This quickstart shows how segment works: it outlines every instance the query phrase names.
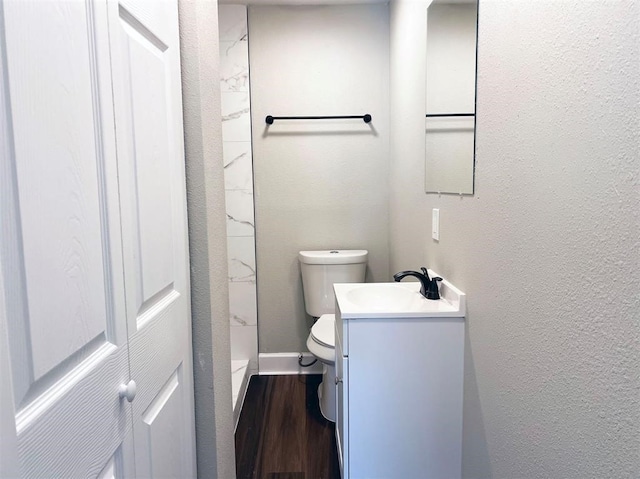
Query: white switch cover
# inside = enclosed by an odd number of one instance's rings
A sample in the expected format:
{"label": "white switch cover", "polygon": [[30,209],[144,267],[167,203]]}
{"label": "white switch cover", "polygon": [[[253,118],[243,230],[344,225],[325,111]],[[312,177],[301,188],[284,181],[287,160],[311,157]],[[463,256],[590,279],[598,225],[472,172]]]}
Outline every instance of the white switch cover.
{"label": "white switch cover", "polygon": [[432,211],[432,238],[437,241],[439,241],[439,209],[434,208]]}

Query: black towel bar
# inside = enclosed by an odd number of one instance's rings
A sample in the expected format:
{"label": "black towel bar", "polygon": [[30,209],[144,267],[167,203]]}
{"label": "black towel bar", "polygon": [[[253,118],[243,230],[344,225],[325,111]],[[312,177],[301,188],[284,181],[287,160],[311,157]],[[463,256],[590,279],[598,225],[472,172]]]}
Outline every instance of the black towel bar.
{"label": "black towel bar", "polygon": [[362,119],[366,124],[372,121],[372,117],[369,113],[364,115],[335,116],[281,116],[275,117],[270,115],[266,116],[265,121],[268,124],[273,124],[275,120],[299,120],[297,119],[306,120],[331,119]]}

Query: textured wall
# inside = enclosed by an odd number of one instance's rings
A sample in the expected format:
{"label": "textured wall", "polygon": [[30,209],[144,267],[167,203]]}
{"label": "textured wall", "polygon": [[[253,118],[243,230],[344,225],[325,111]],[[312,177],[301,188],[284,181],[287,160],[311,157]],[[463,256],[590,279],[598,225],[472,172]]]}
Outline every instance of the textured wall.
{"label": "textured wall", "polygon": [[191,271],[192,312],[197,463],[198,477],[227,479],[235,476],[235,453],[233,435],[233,418],[231,406],[231,383],[229,334],[224,183],[222,161],[222,140],[220,110],[217,2],[179,2],[184,120]]}
{"label": "textured wall", "polygon": [[[251,77],[251,97],[255,186],[259,329],[260,352],[306,351],[305,342],[312,322],[305,314],[297,254],[300,249],[369,249],[369,280],[388,281],[388,7],[384,5],[358,6],[281,7],[249,7],[249,28]],[[266,129],[264,116],[317,115],[350,115],[370,113],[374,120],[368,125],[361,120],[303,121],[277,122]]]}
{"label": "textured wall", "polygon": [[[551,1],[518,2],[483,0],[480,6],[477,125],[476,195],[467,198],[421,194],[419,152],[392,146],[391,250],[393,271],[426,264],[447,277],[468,294],[463,461],[464,477],[525,478],[640,478],[640,301],[640,158],[640,3],[620,0],[607,2]],[[440,243],[430,240],[430,210],[440,208]],[[402,83],[392,83],[392,101]],[[403,55],[399,62],[420,61]],[[408,235],[409,230],[421,234],[420,240]]]}
{"label": "textured wall", "polygon": [[426,10],[431,1],[395,0],[390,3],[390,185],[389,202],[390,206],[389,227],[390,255],[390,272],[420,268],[424,260],[427,240],[430,236],[430,223],[431,213],[426,209],[424,189],[426,71],[425,67],[426,51]]}

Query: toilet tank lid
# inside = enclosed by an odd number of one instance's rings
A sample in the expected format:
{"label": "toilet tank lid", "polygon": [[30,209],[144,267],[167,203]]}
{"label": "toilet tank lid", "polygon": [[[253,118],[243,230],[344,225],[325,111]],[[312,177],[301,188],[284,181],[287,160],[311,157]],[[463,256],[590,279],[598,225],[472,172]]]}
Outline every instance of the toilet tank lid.
{"label": "toilet tank lid", "polygon": [[350,264],[367,263],[368,250],[326,250],[324,251],[300,251],[298,258],[301,263],[308,264]]}

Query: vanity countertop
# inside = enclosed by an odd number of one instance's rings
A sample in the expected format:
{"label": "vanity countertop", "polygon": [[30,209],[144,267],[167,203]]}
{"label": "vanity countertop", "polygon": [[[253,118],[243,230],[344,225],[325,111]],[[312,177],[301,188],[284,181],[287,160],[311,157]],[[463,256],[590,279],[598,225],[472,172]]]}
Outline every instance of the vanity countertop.
{"label": "vanity countertop", "polygon": [[[466,297],[464,293],[444,279],[440,284],[440,300],[429,300],[420,294],[420,283],[415,281],[380,283],[338,283],[334,284],[336,304],[342,319],[383,318],[419,318],[464,317],[466,312]],[[429,270],[430,277],[439,276],[434,272]]]}

